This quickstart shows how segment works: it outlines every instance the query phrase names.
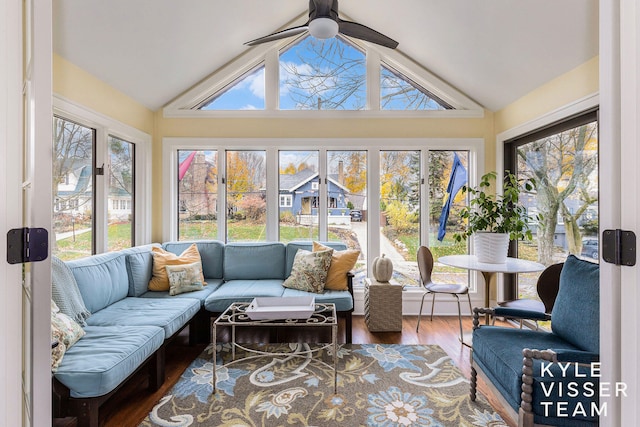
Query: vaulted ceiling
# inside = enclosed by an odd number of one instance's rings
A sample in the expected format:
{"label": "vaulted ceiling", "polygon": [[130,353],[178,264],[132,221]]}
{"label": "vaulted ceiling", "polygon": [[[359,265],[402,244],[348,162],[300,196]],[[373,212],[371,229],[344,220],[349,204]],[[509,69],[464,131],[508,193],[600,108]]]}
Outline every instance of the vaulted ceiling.
{"label": "vaulted ceiling", "polygon": [[[598,55],[598,0],[340,0],[340,17],[367,25],[397,40],[399,51],[488,109],[496,112],[541,85]],[[250,48],[242,43],[287,27],[290,22],[307,15],[308,0],[191,0],[184,2],[173,0],[54,0],[54,52],[155,111]]]}

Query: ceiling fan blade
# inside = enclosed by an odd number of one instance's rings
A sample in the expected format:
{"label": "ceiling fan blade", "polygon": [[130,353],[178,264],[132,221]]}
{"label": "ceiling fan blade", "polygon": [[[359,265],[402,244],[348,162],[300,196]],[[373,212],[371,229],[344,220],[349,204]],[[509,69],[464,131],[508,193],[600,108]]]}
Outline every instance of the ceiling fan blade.
{"label": "ceiling fan blade", "polygon": [[394,49],[398,46],[398,42],[364,25],[357,23],[348,21],[338,20],[339,28],[339,32],[345,35]]}
{"label": "ceiling fan blade", "polygon": [[244,43],[245,45],[252,46],[267,42],[281,39],[294,36],[302,33],[308,30],[308,23],[304,24],[304,25],[283,30],[272,34],[249,41]]}

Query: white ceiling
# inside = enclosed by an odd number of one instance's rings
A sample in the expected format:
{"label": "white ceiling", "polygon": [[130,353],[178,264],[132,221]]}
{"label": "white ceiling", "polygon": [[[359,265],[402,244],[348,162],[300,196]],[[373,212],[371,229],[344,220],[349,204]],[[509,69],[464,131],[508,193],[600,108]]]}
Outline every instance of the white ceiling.
{"label": "white ceiling", "polygon": [[[340,15],[378,30],[399,42],[398,50],[488,109],[497,111],[544,83],[580,65],[598,54],[598,0],[340,0]],[[248,49],[243,43],[282,28],[308,10],[308,0],[188,0],[54,0],[54,52],[153,110],[158,109]]]}

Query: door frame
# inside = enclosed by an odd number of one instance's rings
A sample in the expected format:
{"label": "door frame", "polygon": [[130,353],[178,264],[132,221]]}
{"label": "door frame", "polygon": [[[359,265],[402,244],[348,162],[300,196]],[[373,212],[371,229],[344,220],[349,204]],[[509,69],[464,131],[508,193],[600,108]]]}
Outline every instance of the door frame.
{"label": "door frame", "polygon": [[[640,182],[637,166],[640,161],[640,131],[637,121],[640,99],[639,81],[640,45],[637,40],[640,29],[640,9],[634,0],[599,0],[600,29],[600,91],[601,97],[600,120],[600,195],[601,231],[607,229],[640,230],[640,198],[637,193]],[[601,405],[607,404],[607,415],[600,420],[602,426],[635,425],[640,416],[640,409],[637,404],[639,394],[640,370],[639,352],[640,313],[637,309],[640,304],[640,280],[639,267],[618,266],[602,261],[600,271],[601,293],[600,316],[601,331],[600,336],[602,380],[610,383],[621,382],[627,386],[627,397],[601,396]]]}
{"label": "door frame", "polygon": [[[22,226],[22,207],[20,201],[22,196],[21,185],[22,163],[15,159],[22,159],[23,114],[22,101],[22,84],[23,78],[22,57],[23,53],[22,20],[22,2],[6,0],[0,0],[0,50],[3,54],[0,63],[0,93],[4,94],[0,99],[0,172],[0,192],[3,208],[0,212],[0,222],[2,229],[0,236],[0,281],[2,288],[0,302],[0,320],[3,325],[15,325],[22,317],[22,265],[11,265],[5,262],[7,245],[6,238],[8,230]],[[3,328],[3,344],[0,353],[0,393],[0,425],[11,426],[22,426],[23,411],[15,409],[23,407],[22,382],[22,330],[18,328]]]}

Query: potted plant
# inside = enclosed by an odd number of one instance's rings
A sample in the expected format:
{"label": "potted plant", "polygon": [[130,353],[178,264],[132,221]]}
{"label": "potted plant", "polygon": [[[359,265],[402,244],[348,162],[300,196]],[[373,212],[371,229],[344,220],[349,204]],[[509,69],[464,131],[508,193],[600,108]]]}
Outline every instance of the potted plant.
{"label": "potted plant", "polygon": [[[506,170],[502,195],[489,194],[485,193],[497,179],[497,172],[490,172],[482,176],[479,185],[474,188],[464,186],[461,191],[469,193],[470,197],[469,205],[461,208],[460,217],[468,221],[465,231],[453,234],[458,242],[473,235],[475,252],[479,262],[494,263],[502,263],[506,262],[509,240],[532,240],[532,232],[528,224],[535,218],[528,215],[525,207],[519,204],[519,195],[522,190],[530,191],[535,188],[535,180],[529,179],[520,183],[515,175]],[[539,215],[535,219],[539,221]]]}

